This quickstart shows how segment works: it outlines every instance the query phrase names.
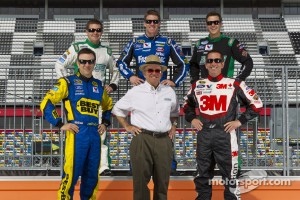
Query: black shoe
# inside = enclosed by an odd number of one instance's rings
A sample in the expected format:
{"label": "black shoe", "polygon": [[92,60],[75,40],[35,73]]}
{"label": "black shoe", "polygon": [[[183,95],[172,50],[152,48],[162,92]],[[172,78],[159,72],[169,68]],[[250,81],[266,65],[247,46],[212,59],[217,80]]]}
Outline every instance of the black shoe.
{"label": "black shoe", "polygon": [[103,171],[100,175],[101,176],[113,176],[113,172],[109,169],[107,169]]}

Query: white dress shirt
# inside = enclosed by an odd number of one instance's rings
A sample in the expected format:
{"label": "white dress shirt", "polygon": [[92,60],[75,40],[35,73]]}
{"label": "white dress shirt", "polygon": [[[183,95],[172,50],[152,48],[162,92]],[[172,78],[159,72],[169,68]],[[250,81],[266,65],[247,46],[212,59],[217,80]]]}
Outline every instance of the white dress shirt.
{"label": "white dress shirt", "polygon": [[166,132],[170,130],[172,125],[169,117],[178,117],[179,113],[179,105],[177,97],[175,91],[169,86],[164,85],[160,84],[156,89],[152,86],[145,80],[145,83],[135,86],[131,89],[117,102],[113,108],[112,113],[117,116],[126,117],[130,111],[131,113],[131,124],[140,128],[145,129],[152,131],[159,132]]}

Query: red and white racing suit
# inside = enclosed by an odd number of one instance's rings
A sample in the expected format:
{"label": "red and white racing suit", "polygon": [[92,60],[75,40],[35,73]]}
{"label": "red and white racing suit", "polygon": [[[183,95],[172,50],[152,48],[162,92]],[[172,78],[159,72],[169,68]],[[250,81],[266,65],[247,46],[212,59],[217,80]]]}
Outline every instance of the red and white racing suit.
{"label": "red and white racing suit", "polygon": [[[184,109],[186,121],[191,122],[193,119],[198,118],[203,124],[203,129],[197,133],[197,148],[196,152],[197,170],[197,175],[194,180],[198,195],[197,200],[211,199],[212,193],[212,188],[210,181],[214,176],[214,169],[216,162],[225,184],[224,199],[240,199],[240,195],[236,180],[238,169],[238,146],[236,133],[235,129],[229,133],[224,132],[224,124],[237,119],[243,124],[254,117],[258,116],[263,105],[261,100],[254,90],[247,86],[244,81],[238,79],[226,78],[220,75],[214,78],[210,76],[205,79],[201,79],[192,84],[190,90],[185,98]],[[237,110],[239,101],[246,106],[246,111],[237,117]],[[195,109],[199,109],[199,118],[197,117]]]}

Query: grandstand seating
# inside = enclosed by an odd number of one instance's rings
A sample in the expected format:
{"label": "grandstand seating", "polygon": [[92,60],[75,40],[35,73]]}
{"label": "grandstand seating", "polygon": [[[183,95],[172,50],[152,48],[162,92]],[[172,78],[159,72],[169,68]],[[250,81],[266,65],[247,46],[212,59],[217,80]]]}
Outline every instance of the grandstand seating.
{"label": "grandstand seating", "polygon": [[300,54],[300,32],[289,32],[290,40],[291,38],[292,43],[295,53],[296,54]]}
{"label": "grandstand seating", "polygon": [[11,54],[13,33],[11,32],[0,32],[0,49],[1,55],[7,54]]}
{"label": "grandstand seating", "polygon": [[[86,38],[85,25],[88,19],[84,18],[52,20],[39,20],[35,18],[1,18],[0,23],[0,104],[5,105],[38,105],[45,93],[52,87],[56,80],[54,69],[54,64],[60,55],[75,41],[81,41]],[[250,15],[241,17],[224,17],[222,30],[226,35],[236,38],[246,46],[253,59],[254,68],[247,81],[248,86],[256,89],[263,101],[267,105],[283,103],[284,93],[283,81],[287,79],[288,99],[289,103],[299,102],[299,85],[300,75],[298,67],[300,66],[300,48],[299,44],[300,22],[299,18],[272,18],[252,19]],[[143,18],[133,17],[135,18],[113,18],[104,22],[104,31],[102,37],[103,44],[109,44],[112,48],[116,59],[131,38],[144,33]],[[161,33],[173,38],[179,44],[188,41],[193,45],[199,39],[208,35],[205,23],[205,18],[193,18],[189,18],[162,20]],[[189,166],[194,169],[195,163],[194,156],[195,152],[195,133],[189,130],[185,132],[180,130],[176,136],[175,148],[179,168]],[[242,148],[241,153],[245,160],[244,166],[267,166],[266,149],[270,148],[270,131],[266,131],[265,135],[258,139],[261,143],[268,140],[262,147],[257,149],[262,161],[252,159],[255,152],[249,151],[253,142],[253,132],[248,130],[242,132],[240,143]],[[112,130],[110,141],[113,166],[117,168],[128,168],[128,144],[131,138],[128,134],[119,130]],[[121,98],[131,86],[126,79],[121,78],[118,91],[111,94],[114,102]],[[175,89],[181,105],[184,97],[190,85],[188,77],[181,87]],[[34,41],[42,41],[45,46],[44,54],[40,56],[34,56],[32,53]],[[257,48],[259,41],[266,41],[270,48],[270,55],[260,55]],[[241,66],[237,61],[235,65],[237,74]],[[282,165],[283,159],[281,155],[277,164]],[[289,71],[285,71],[285,66],[289,66]],[[8,166],[16,164],[8,162]],[[283,80],[284,75],[289,77]],[[173,68],[171,60],[169,64]]]}
{"label": "grandstand seating", "polygon": [[[57,58],[69,47],[72,42],[84,40],[86,37],[84,31],[87,18],[82,18],[51,20],[39,20],[36,18],[1,18],[0,23],[0,66],[39,66],[52,68]],[[223,26],[222,31],[227,35],[237,39],[244,44],[253,58],[254,65],[259,67],[278,66],[299,66],[300,58],[294,55],[300,54],[300,41],[299,37],[300,29],[300,21],[297,17],[274,18],[264,18],[254,19],[250,16],[230,17],[227,16],[223,18]],[[143,18],[138,17],[128,18],[123,18],[119,17],[104,21],[104,32],[102,38],[103,44],[108,44],[112,47],[114,55],[117,59],[124,47],[131,38],[144,33]],[[189,41],[192,45],[200,38],[208,36],[205,23],[205,18],[197,18],[187,17],[185,18],[173,18],[169,20],[163,20],[161,26],[161,33],[174,39],[179,45],[183,42]],[[51,80],[55,79],[55,75],[51,75],[52,71],[43,70],[39,73],[37,68],[33,74],[29,69],[24,79],[29,80],[38,74],[40,80]],[[45,46],[44,56],[36,56],[32,55],[33,45],[35,41],[42,41]],[[266,41],[270,48],[270,55],[260,55],[257,46],[259,41]],[[115,101],[126,92],[129,86],[126,80],[121,79],[121,83],[119,93],[114,96]],[[249,81],[256,79],[255,87],[260,84],[269,84],[271,85],[272,81],[268,82],[266,78],[250,77]],[[188,77],[184,85],[184,90],[175,89],[180,95],[181,100],[189,85]],[[18,72],[14,69],[1,80],[12,76],[12,72]],[[276,94],[281,93],[281,87],[276,88]],[[270,79],[281,79],[281,75],[279,72],[278,77],[273,77]],[[18,80],[22,79],[22,75],[16,74]],[[236,62],[236,67],[240,69],[240,64]],[[171,59],[169,65],[173,66]],[[268,72],[263,75],[267,75],[271,74]]]}

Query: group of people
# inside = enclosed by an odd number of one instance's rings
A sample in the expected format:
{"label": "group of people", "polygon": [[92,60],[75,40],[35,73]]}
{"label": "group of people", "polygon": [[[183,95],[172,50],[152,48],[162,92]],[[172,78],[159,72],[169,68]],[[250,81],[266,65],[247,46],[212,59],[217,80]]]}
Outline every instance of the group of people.
{"label": "group of people", "polygon": [[[235,130],[249,120],[257,116],[262,106],[262,102],[256,92],[245,84],[245,79],[250,74],[253,67],[253,61],[241,43],[235,39],[227,37],[221,33],[222,19],[218,12],[210,12],[206,18],[206,25],[209,33],[208,37],[198,40],[194,48],[192,58],[188,61],[174,40],[159,33],[161,21],[159,12],[149,9],[144,16],[145,34],[130,40],[116,62],[110,47],[102,46],[100,41],[104,28],[101,22],[94,19],[89,21],[86,26],[87,39],[83,42],[74,43],[57,61],[55,67],[57,75],[59,79],[53,88],[49,90],[42,101],[40,106],[46,120],[61,130],[65,132],[64,164],[63,175],[57,199],[72,199],[75,185],[81,176],[80,196],[82,200],[96,199],[96,195],[99,175],[111,175],[109,160],[109,152],[106,144],[107,128],[110,124],[111,114],[114,114],[126,131],[134,136],[130,145],[130,162],[132,170],[133,184],[133,200],[150,200],[150,192],[147,186],[152,176],[154,184],[153,200],[166,200],[170,176],[174,160],[173,141],[177,126],[179,113],[179,103],[173,87],[179,87],[189,73],[191,78],[191,86],[184,100],[183,109],[185,113],[185,118],[197,131],[197,148],[196,152],[197,172],[194,181],[197,193],[196,199],[210,199],[212,194],[209,180],[213,178],[216,163],[225,181],[225,199],[241,199],[237,185],[238,151],[237,137]],[[119,73],[133,85],[124,96],[113,105],[110,93],[118,89]],[[55,105],[63,100],[66,122],[57,114]],[[170,57],[176,66],[173,72],[172,79],[167,79],[167,68]],[[242,67],[237,77],[233,79],[234,59],[242,63]],[[236,116],[238,102],[246,107],[246,111]],[[105,76],[106,68],[110,69],[112,76],[110,83],[106,82]],[[71,65],[75,66],[73,75],[68,75],[66,68]],[[130,63],[134,56],[136,63],[135,72],[130,69]],[[126,119],[130,112],[130,122]]]}

